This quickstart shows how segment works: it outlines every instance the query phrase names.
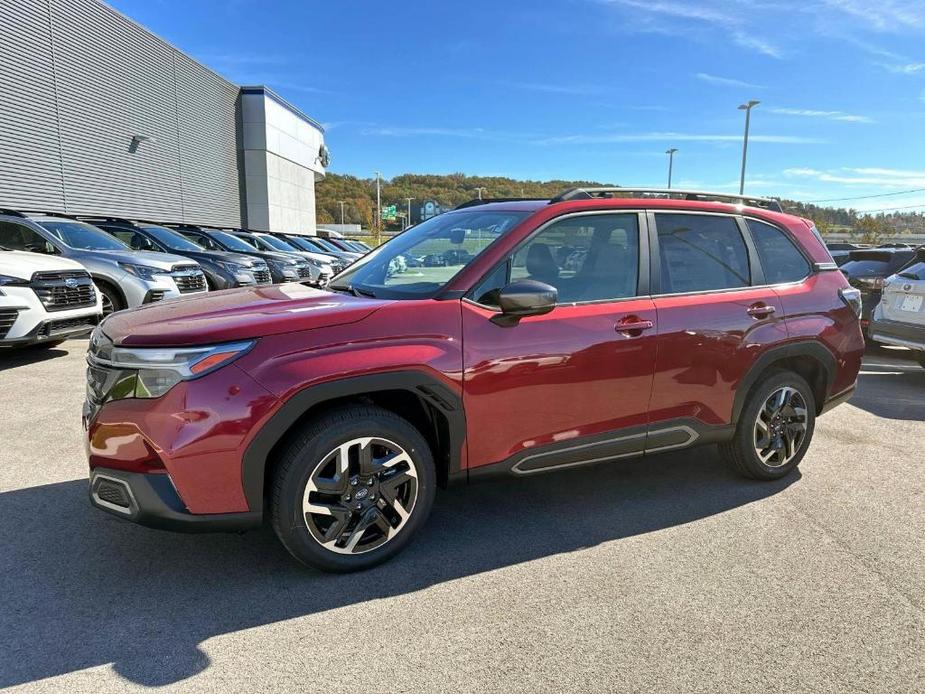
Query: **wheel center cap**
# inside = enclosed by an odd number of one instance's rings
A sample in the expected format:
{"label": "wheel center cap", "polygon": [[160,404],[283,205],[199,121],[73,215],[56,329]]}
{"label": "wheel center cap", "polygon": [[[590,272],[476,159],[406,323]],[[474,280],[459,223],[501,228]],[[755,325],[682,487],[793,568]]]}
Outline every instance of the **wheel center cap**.
{"label": "wheel center cap", "polygon": [[365,499],[369,495],[369,491],[367,487],[362,487],[356,490],[355,495],[356,500],[361,501]]}

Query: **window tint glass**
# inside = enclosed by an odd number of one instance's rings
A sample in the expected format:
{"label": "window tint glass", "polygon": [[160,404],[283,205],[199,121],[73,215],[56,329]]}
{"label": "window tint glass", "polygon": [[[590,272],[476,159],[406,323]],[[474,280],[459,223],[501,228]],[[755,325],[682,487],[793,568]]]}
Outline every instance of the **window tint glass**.
{"label": "window tint glass", "polygon": [[731,217],[691,214],[656,214],[656,220],[661,258],[661,293],[681,293],[741,287],[750,285],[750,275],[747,250],[735,220]]}
{"label": "window tint glass", "polygon": [[30,228],[20,224],[5,222],[0,222],[0,246],[12,250],[45,253],[54,253],[54,248],[47,240]]}
{"label": "window tint glass", "polygon": [[806,278],[810,272],[810,265],[782,230],[770,225],[756,220],[748,219],[747,223],[756,247],[764,273],[766,282],[770,284],[793,282]]}
{"label": "window tint glass", "polygon": [[[635,296],[638,276],[639,238],[638,219],[635,214],[606,214],[570,217],[550,225],[516,251],[510,264],[510,281],[525,279],[537,280],[556,287],[560,304],[617,299]],[[507,264],[492,272],[472,294],[481,303],[492,305],[497,304],[497,290],[507,283]]]}

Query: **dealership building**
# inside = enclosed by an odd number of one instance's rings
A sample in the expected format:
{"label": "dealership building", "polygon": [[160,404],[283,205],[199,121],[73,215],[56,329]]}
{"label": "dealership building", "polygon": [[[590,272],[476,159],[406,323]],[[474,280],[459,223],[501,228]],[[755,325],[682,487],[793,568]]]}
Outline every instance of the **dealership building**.
{"label": "dealership building", "polygon": [[233,84],[104,3],[94,0],[1,0],[0,5],[0,171],[0,208],[114,216],[145,220],[304,233],[315,233],[315,183],[324,177],[328,158],[322,126],[266,87]]}

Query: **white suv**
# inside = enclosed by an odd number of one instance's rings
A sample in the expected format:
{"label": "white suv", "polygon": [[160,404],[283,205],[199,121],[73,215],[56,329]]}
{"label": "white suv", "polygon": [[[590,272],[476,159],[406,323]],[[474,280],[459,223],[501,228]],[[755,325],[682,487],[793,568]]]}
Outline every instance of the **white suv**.
{"label": "white suv", "polygon": [[925,368],[925,247],[918,250],[916,259],[897,273],[886,280],[883,286],[882,300],[873,312],[869,330],[873,340],[884,344],[902,346],[912,349],[919,363]]}
{"label": "white suv", "polygon": [[0,346],[13,346],[33,344],[54,345],[68,338],[87,333],[99,322],[102,311],[101,298],[87,270],[75,261],[60,257],[29,252],[9,250],[0,246]]}

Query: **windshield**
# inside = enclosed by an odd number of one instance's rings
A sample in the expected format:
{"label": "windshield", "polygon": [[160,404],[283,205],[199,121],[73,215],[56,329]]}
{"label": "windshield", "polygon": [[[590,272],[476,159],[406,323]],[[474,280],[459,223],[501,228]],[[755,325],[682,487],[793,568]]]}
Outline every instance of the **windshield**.
{"label": "windshield", "polygon": [[128,246],[109,234],[90,225],[75,221],[40,221],[41,225],[69,247],[86,250],[129,250]]}
{"label": "windshield", "polygon": [[298,249],[278,238],[271,235],[260,235],[255,237],[275,250],[290,253],[295,253],[299,252]]}
{"label": "windshield", "polygon": [[341,252],[342,250],[332,243],[325,239],[321,238],[314,238],[310,241],[313,243],[328,251]]}
{"label": "windshield", "polygon": [[499,237],[508,231],[526,216],[526,212],[502,212],[467,210],[440,215],[424,222],[395,237],[371,252],[338,276],[330,288],[350,291],[380,298],[424,298],[432,296]]}
{"label": "windshield", "polygon": [[191,251],[201,251],[205,249],[178,233],[163,227],[152,225],[142,225],[143,229],[169,250],[180,252]]}
{"label": "windshield", "polygon": [[925,262],[920,262],[911,265],[903,270],[898,276],[903,278],[917,280],[925,280]]}
{"label": "windshield", "polygon": [[221,231],[214,231],[210,233],[214,240],[215,240],[229,250],[246,253],[254,252],[258,249],[238,237],[229,233]]}

